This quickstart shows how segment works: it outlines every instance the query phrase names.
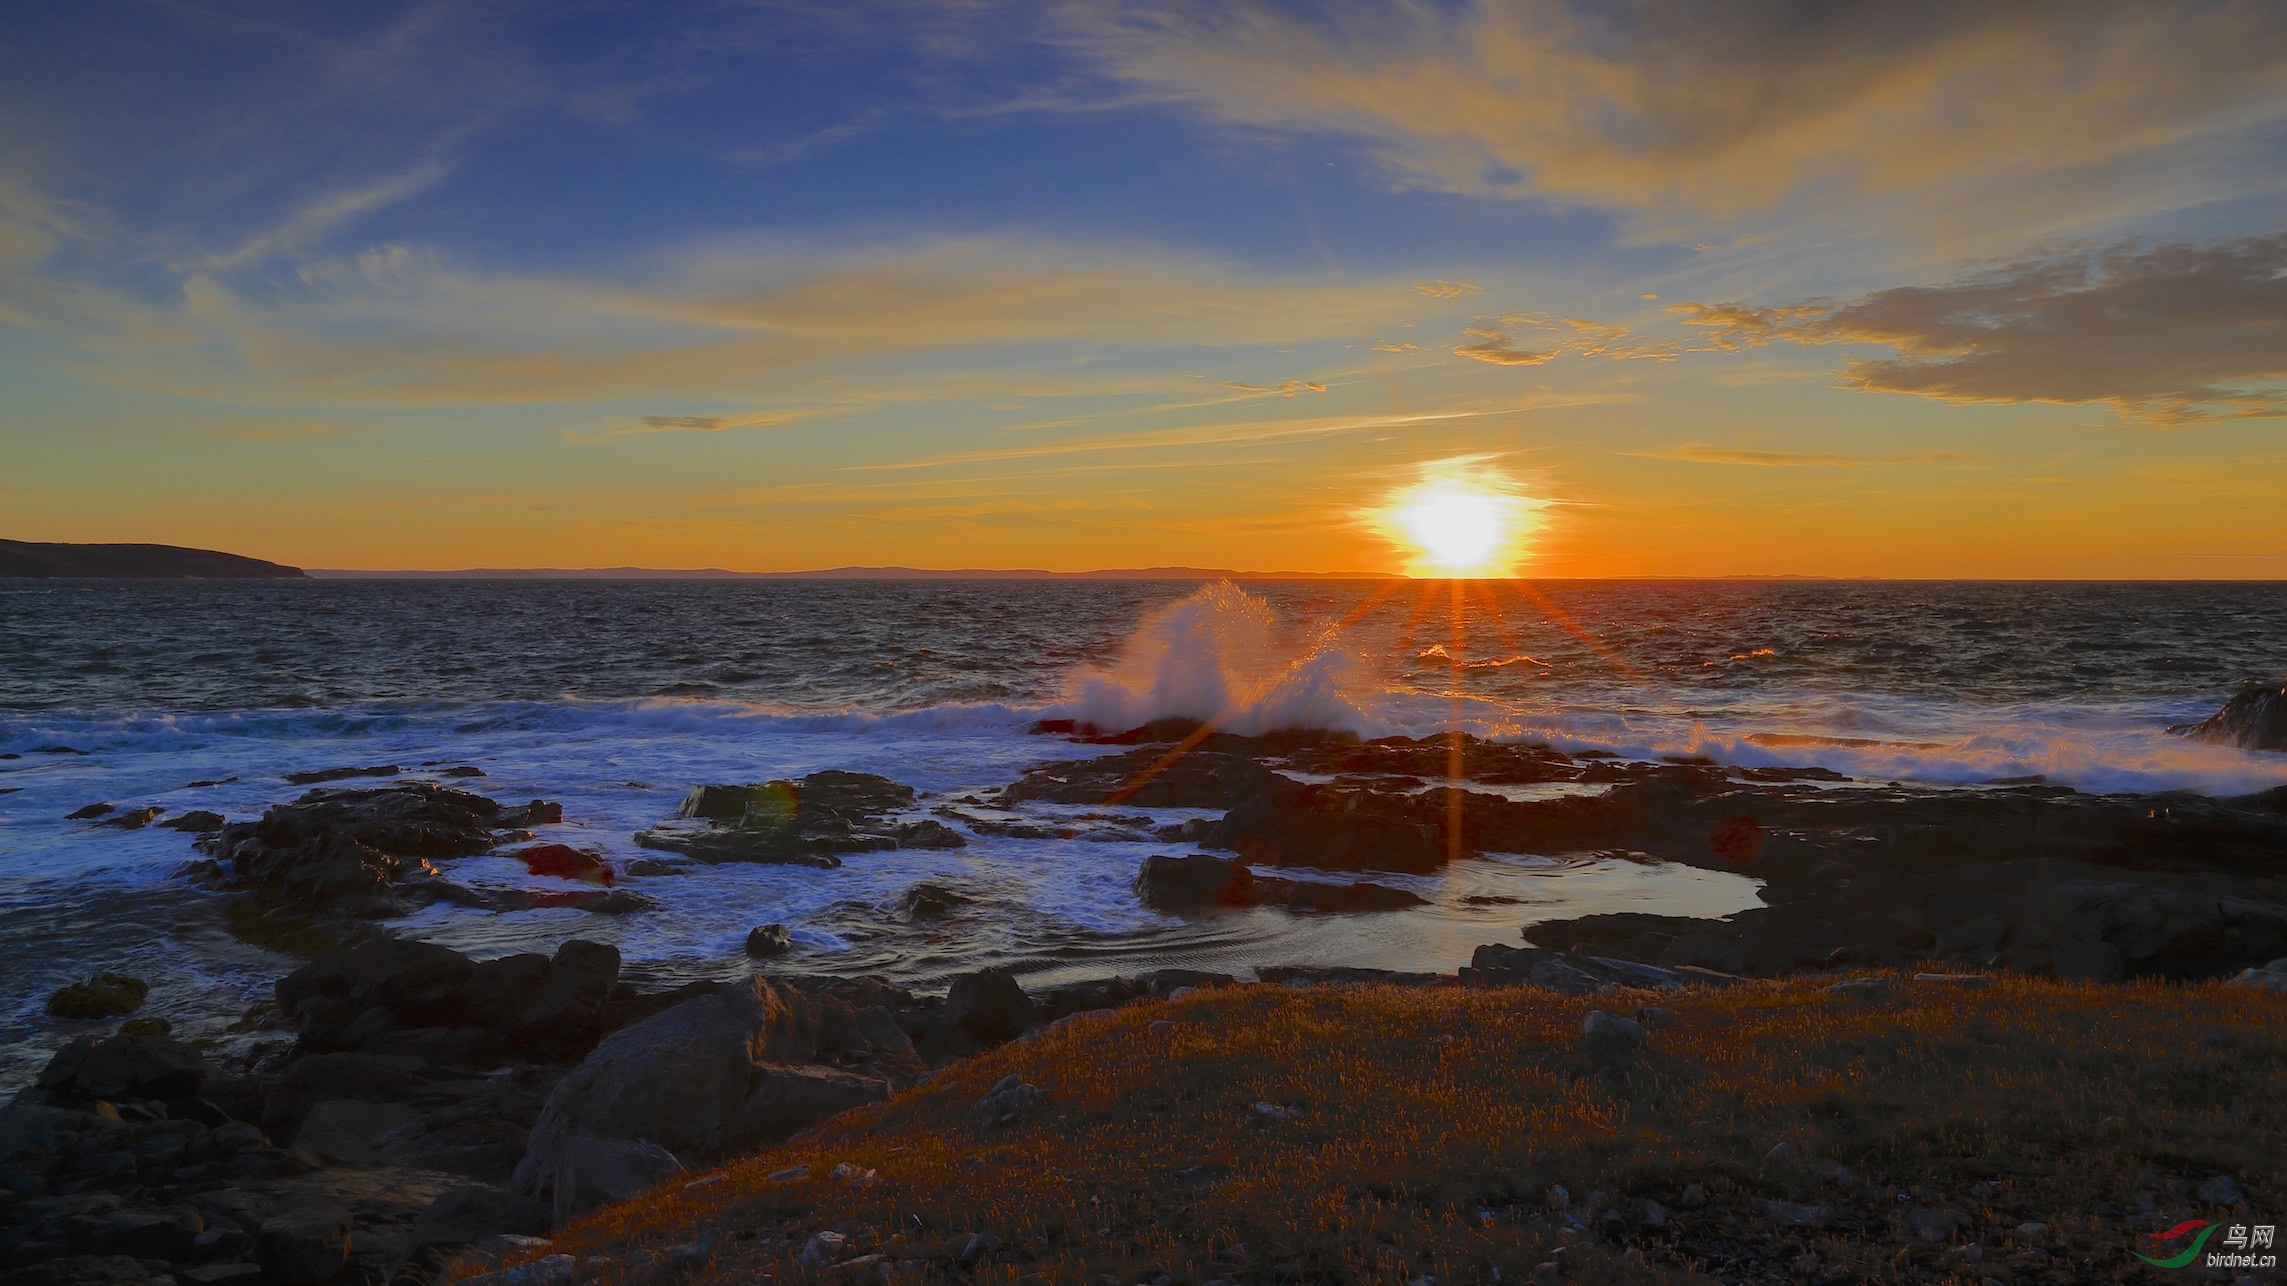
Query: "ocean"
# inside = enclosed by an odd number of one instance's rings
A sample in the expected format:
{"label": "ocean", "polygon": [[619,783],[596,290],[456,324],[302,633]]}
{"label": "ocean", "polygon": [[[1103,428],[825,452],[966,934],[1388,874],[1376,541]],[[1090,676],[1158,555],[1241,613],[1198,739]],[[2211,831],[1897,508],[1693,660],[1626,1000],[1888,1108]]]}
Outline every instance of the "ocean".
{"label": "ocean", "polygon": [[[669,815],[690,787],[844,769],[882,774],[924,792],[915,814],[1015,781],[1030,765],[1115,751],[1032,730],[1044,718],[1123,728],[1161,717],[1212,718],[1235,733],[1313,726],[1370,736],[1468,733],[1630,758],[1698,757],[1741,767],[1806,766],[1938,792],[2034,777],[2085,791],[2247,793],[2287,783],[2287,757],[2190,742],[2165,730],[2208,715],[2244,680],[2287,673],[2287,584],[1751,581],[1484,582],[712,581],[310,581],[230,582],[0,581],[0,764],[0,1092],[22,1083],[69,1030],[41,1012],[50,990],[104,968],[143,976],[178,1034],[241,1041],[230,1025],[296,962],[229,935],[218,898],[181,880],[191,836],[66,819],[90,803],[252,816],[304,792],[282,773],[391,764],[413,779],[465,764],[485,775],[451,783],[508,802],[561,801],[565,820],[541,833],[623,862],[645,855],[632,834]],[[1142,858],[1184,844],[971,836],[966,848],[850,854],[840,869],[732,865],[621,879],[658,905],[620,916],[558,908],[499,913],[438,904],[390,926],[485,957],[591,937],[619,945],[630,980],[660,985],[747,972],[746,932],[770,921],[790,926],[797,949],[771,969],[879,975],[922,989],[968,969],[1007,964],[1039,984],[1174,965],[1239,972],[1264,964],[1334,964],[1442,971],[1542,920],[1617,909],[1717,917],[1758,903],[1752,877],[1602,854],[1491,854],[1430,876],[1372,876],[1430,899],[1422,909],[1327,917],[1264,909],[1186,919],[1146,910],[1130,886]],[[452,861],[451,876],[480,886],[552,887],[506,856]],[[900,904],[924,880],[967,898],[951,915],[916,918]],[[1024,805],[1037,818],[1067,821],[1085,808]],[[1209,813],[1121,808],[1163,822]]]}

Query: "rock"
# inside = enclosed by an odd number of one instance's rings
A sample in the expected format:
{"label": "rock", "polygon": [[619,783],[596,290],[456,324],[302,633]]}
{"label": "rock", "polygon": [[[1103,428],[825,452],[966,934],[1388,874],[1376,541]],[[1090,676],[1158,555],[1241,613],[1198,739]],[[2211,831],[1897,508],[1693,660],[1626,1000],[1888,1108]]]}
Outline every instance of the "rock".
{"label": "rock", "polygon": [[100,817],[112,810],[114,806],[108,803],[95,803],[83,807],[66,814],[65,820],[88,820]]}
{"label": "rock", "polygon": [[1046,1094],[1036,1086],[1021,1081],[1019,1077],[1011,1074],[998,1083],[974,1105],[974,1111],[988,1127],[1006,1126],[1036,1114],[1046,1103]]}
{"label": "rock", "polygon": [[301,771],[282,774],[283,780],[295,785],[309,785],[361,777],[396,777],[404,771],[393,764],[367,767],[343,767],[330,769]]}
{"label": "rock", "polygon": [[351,1216],[341,1208],[320,1208],[293,1212],[264,1222],[256,1235],[266,1286],[317,1286],[332,1279],[347,1263],[351,1246]]}
{"label": "rock", "polygon": [[420,1133],[426,1120],[422,1112],[401,1103],[377,1103],[340,1099],[321,1101],[309,1110],[291,1146],[336,1164],[370,1166],[381,1163],[383,1149],[391,1142]]}
{"label": "rock", "polygon": [[421,1082],[418,1059],[347,1053],[323,1053],[304,1057],[291,1063],[264,1101],[263,1128],[274,1139],[296,1138],[309,1116],[321,1103],[342,1099],[371,1104],[395,1104],[413,1096]]}
{"label": "rock", "polygon": [[546,1244],[528,1235],[547,1231],[551,1220],[549,1210],[538,1202],[491,1186],[471,1185],[453,1189],[439,1196],[413,1223],[411,1237],[415,1244],[465,1245],[496,1234],[526,1235],[525,1240]]}
{"label": "rock", "polygon": [[96,974],[86,982],[70,984],[52,993],[46,1002],[46,1011],[50,1016],[68,1019],[99,1019],[127,1014],[140,1007],[150,990],[144,980],[120,973],[107,971]]}
{"label": "rock", "polygon": [[2273,960],[2263,965],[2246,969],[2231,980],[2234,985],[2259,987],[2276,991],[2287,991],[2287,958]]}
{"label": "rock", "polygon": [[900,905],[905,914],[915,919],[934,919],[941,918],[970,903],[971,899],[940,884],[925,882],[914,886],[903,895]]}
{"label": "rock", "polygon": [[230,1260],[178,1268],[175,1272],[176,1279],[183,1286],[253,1286],[264,1278],[261,1264],[242,1260]]}
{"label": "rock", "polygon": [[797,1262],[801,1267],[814,1270],[827,1266],[843,1254],[847,1241],[843,1234],[829,1230],[818,1232],[810,1237],[799,1254]]}
{"label": "rock", "polygon": [[170,1101],[195,1097],[210,1071],[201,1051],[188,1044],[161,1036],[81,1036],[60,1050],[39,1074],[37,1086],[64,1101],[143,1099]]}
{"label": "rock", "polygon": [[2287,751],[2287,677],[2276,681],[2248,683],[2207,719],[2195,725],[2174,727],[2170,731],[2197,739],[2252,750]]}
{"label": "rock", "polygon": [[1685,1209],[1698,1209],[1704,1207],[1708,1200],[1703,1188],[1696,1183],[1687,1185],[1678,1198],[1678,1207]]}
{"label": "rock", "polygon": [[2224,1206],[2235,1206],[2245,1203],[2248,1199],[2241,1185],[2234,1178],[2219,1175],[2209,1179],[2200,1186],[2196,1194],[2202,1202]]}
{"label": "rock", "polygon": [[1825,994],[1856,1000],[1877,1000],[1891,997],[1899,991],[1899,985],[1895,979],[1884,977],[1865,977],[1848,979],[1828,985],[1820,989]]}
{"label": "rock", "polygon": [[746,940],[744,950],[748,956],[758,958],[770,958],[788,953],[793,945],[790,933],[784,924],[775,923],[761,926],[751,930]]}
{"label": "rock", "polygon": [[525,1055],[546,1061],[572,1057],[590,1048],[603,1029],[607,1004],[618,977],[620,957],[617,947],[576,938],[565,942],[552,959],[531,953],[479,963],[472,968],[460,999],[460,1013],[467,1024],[501,1032]]}
{"label": "rock", "polygon": [[1143,808],[1231,808],[1286,780],[1248,754],[1200,748],[1164,765],[1165,749],[1148,746],[1101,758],[1045,764],[1028,772],[1023,779],[999,791],[998,800],[1004,805],[1038,802],[1069,804],[1129,804]]}
{"label": "rock", "polygon": [[[328,953],[281,979],[274,989],[279,1010],[300,1020],[305,1040],[320,1045],[331,1044],[353,1017],[377,1005],[388,1010],[409,1027],[454,1026],[461,994],[475,967],[467,956],[442,946],[410,939],[378,938]],[[340,1002],[332,1008],[320,1008],[318,1001]]]}
{"label": "rock", "polygon": [[128,809],[101,820],[95,824],[122,829],[141,829],[163,815],[165,809],[155,806],[147,806],[142,808]]}
{"label": "rock", "polygon": [[1581,1044],[1592,1052],[1611,1054],[1632,1052],[1642,1047],[1648,1038],[1645,1028],[1635,1020],[1600,1010],[1590,1010],[1581,1025]]}
{"label": "rock", "polygon": [[905,848],[954,848],[966,843],[959,833],[933,820],[895,822],[885,815],[914,805],[913,789],[875,775],[826,770],[792,781],[780,780],[743,786],[702,786],[687,794],[674,817],[636,834],[635,842],[646,847],[684,853],[704,861],[786,863],[831,867],[840,865],[838,853]]}
{"label": "rock", "polygon": [[1611,957],[1555,951],[1535,946],[1513,947],[1506,944],[1484,944],[1474,951],[1471,964],[1458,972],[1464,985],[1531,985],[1567,994],[1593,994],[1608,986],[1679,990],[1689,985],[1730,985],[1736,978],[1710,970],[1665,968]]}
{"label": "rock", "polygon": [[1274,985],[1359,985],[1434,986],[1456,981],[1452,976],[1432,973],[1406,972],[1349,966],[1261,966],[1256,969],[1258,981]]}
{"label": "rock", "polygon": [[1984,959],[2000,948],[2007,936],[2009,925],[2007,916],[1999,912],[1993,912],[1952,926],[1938,933],[1934,947],[1941,956],[1965,956],[1976,959]]}
{"label": "rock", "polygon": [[1009,971],[996,969],[961,975],[953,980],[944,1005],[944,1022],[988,1045],[1006,1042],[1036,1027],[1043,1021],[1038,1006],[1027,996]]}
{"label": "rock", "polygon": [[192,810],[158,823],[162,827],[198,834],[210,833],[221,829],[227,822],[222,814],[206,810]]}
{"label": "rock", "polygon": [[1162,910],[1195,910],[1212,907],[1246,907],[1277,905],[1305,911],[1334,912],[1386,910],[1427,904],[1426,900],[1410,892],[1365,882],[1346,884],[1257,877],[1244,862],[1207,855],[1167,856],[1147,856],[1135,880],[1135,889],[1146,904]]}
{"label": "rock", "polygon": [[562,1226],[575,1213],[598,1206],[632,1199],[653,1186],[684,1173],[684,1167],[671,1152],[649,1141],[574,1135],[566,1141],[555,1162],[551,1184],[555,1225]]}
{"label": "rock", "polygon": [[315,789],[292,803],[273,806],[258,821],[228,824],[198,840],[230,887],[267,892],[295,904],[345,914],[372,916],[394,914],[412,902],[466,894],[442,879],[430,862],[485,853],[496,844],[496,831],[561,819],[561,808],[539,800],[520,808],[505,807],[491,799],[425,782],[409,782],[377,789]]}
{"label": "rock", "polygon": [[579,880],[609,886],[618,876],[611,864],[598,855],[558,843],[541,843],[509,851],[509,855],[520,861],[531,875]]}
{"label": "rock", "polygon": [[[554,1088],[535,1126],[510,1186],[531,1196],[553,1191],[558,1160],[573,1137],[649,1140],[686,1159],[709,1162],[778,1141],[843,1110],[887,1097],[894,1078],[907,1081],[920,1070],[910,1049],[885,1048],[848,1005],[757,977],[691,999],[609,1035]],[[834,1058],[871,1064],[886,1073],[874,1076],[815,1064]]]}

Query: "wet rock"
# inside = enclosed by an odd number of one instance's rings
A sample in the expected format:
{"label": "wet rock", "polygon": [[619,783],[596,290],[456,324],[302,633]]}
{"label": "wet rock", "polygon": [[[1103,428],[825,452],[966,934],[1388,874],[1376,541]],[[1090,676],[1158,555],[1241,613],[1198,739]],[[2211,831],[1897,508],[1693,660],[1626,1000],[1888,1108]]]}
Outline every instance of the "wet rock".
{"label": "wet rock", "polygon": [[1170,760],[1164,746],[1144,746],[1131,751],[1099,758],[1046,764],[1032,770],[996,796],[1002,805],[1042,802],[1064,804],[1129,804],[1145,808],[1230,808],[1286,780],[1249,754],[1201,748]]}
{"label": "wet rock", "polygon": [[259,890],[291,902],[341,914],[377,916],[398,913],[410,903],[466,894],[440,876],[431,861],[486,853],[497,842],[496,831],[560,820],[561,807],[540,801],[521,807],[506,807],[485,797],[421,782],[371,789],[320,789],[292,803],[273,806],[258,821],[228,824],[197,842],[212,857],[224,887]]}
{"label": "wet rock", "polygon": [[553,1193],[559,1159],[573,1137],[649,1140],[684,1158],[706,1162],[775,1142],[843,1110],[887,1097],[892,1079],[822,1064],[868,1061],[906,1082],[920,1070],[910,1049],[883,1048],[847,1004],[758,977],[692,999],[609,1035],[550,1094],[510,1186],[524,1194]]}
{"label": "wet rock", "polygon": [[1039,1025],[1043,1021],[1039,1008],[1008,971],[996,969],[961,975],[953,980],[945,1000],[944,1022],[986,1045],[1003,1043]]}
{"label": "wet rock", "polygon": [[2253,750],[2287,751],[2287,678],[2264,682],[2248,683],[2207,719],[2195,725],[2180,726],[2169,730],[2196,739]]}
{"label": "wet rock", "polygon": [[283,780],[295,785],[310,785],[362,777],[396,777],[404,771],[393,764],[367,767],[343,767],[320,770],[301,771],[282,774]]}
{"label": "wet rock", "polygon": [[165,810],[155,805],[124,810],[99,821],[97,825],[123,829],[141,829],[162,816]]}
{"label": "wet rock", "polygon": [[758,958],[769,958],[787,954],[794,945],[786,925],[774,923],[757,927],[750,931],[743,948],[748,956]]}
{"label": "wet rock", "polygon": [[1111,1009],[1132,1002],[1147,993],[1134,979],[1111,977],[1061,985],[1041,992],[1036,999],[1044,1021],[1053,1022],[1071,1015],[1090,1011]]}
{"label": "wet rock", "polygon": [[517,911],[537,909],[569,909],[598,914],[617,915],[657,910],[659,905],[656,899],[626,888],[592,888],[576,890],[499,890],[470,901],[470,905],[481,905],[496,911]]}
{"label": "wet rock", "polygon": [[127,1014],[140,1007],[148,995],[149,987],[143,980],[122,973],[106,971],[98,973],[85,982],[66,985],[50,995],[46,1003],[46,1011],[50,1016],[68,1019],[99,1019]]}
{"label": "wet rock", "polygon": [[563,844],[542,843],[511,850],[508,855],[518,859],[532,875],[585,881],[608,886],[616,880],[617,874],[611,864],[598,855]]}
{"label": "wet rock", "polygon": [[796,780],[779,780],[743,786],[701,786],[686,796],[674,817],[636,834],[635,842],[646,847],[678,852],[712,863],[731,862],[784,863],[831,867],[840,865],[839,853],[907,848],[954,848],[966,843],[958,833],[934,820],[894,822],[886,814],[914,806],[913,789],[876,775],[827,770]]}
{"label": "wet rock", "polygon": [[900,905],[905,914],[916,919],[939,919],[972,902],[967,896],[934,882],[924,882],[909,889],[900,900]]}
{"label": "wet rock", "polygon": [[189,1044],[159,1036],[81,1036],[61,1049],[38,1075],[37,1086],[64,1103],[137,1099],[169,1101],[194,1097],[211,1071],[201,1051]]}
{"label": "wet rock", "polygon": [[206,810],[193,810],[158,823],[162,827],[195,834],[205,834],[220,830],[227,822],[222,814]]}
{"label": "wet rock", "polygon": [[1139,896],[1149,906],[1172,911],[1225,907],[1283,906],[1294,910],[1324,912],[1358,912],[1426,905],[1426,900],[1408,891],[1367,883],[1337,884],[1256,876],[1244,862],[1207,855],[1167,856],[1147,856],[1134,883]]}
{"label": "wet rock", "polygon": [[100,817],[112,811],[114,806],[108,803],[93,803],[66,814],[65,820],[89,820]]}

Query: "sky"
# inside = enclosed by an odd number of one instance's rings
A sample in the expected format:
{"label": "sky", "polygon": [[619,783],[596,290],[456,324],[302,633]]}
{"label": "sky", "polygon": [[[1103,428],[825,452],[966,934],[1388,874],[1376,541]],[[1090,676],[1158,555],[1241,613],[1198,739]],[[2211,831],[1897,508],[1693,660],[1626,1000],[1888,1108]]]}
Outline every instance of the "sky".
{"label": "sky", "polygon": [[0,6],[0,537],[199,545],[315,568],[903,566],[1398,571],[1409,565],[1376,510],[1427,479],[1479,472],[1533,512],[1524,575],[2287,578],[2287,6],[2272,0],[1976,3],[1148,3],[135,3]]}

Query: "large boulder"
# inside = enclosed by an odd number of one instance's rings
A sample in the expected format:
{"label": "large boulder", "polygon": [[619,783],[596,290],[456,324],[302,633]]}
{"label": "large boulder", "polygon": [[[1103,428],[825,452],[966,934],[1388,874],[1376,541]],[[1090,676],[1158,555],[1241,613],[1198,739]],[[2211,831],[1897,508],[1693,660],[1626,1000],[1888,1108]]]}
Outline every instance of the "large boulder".
{"label": "large boulder", "polygon": [[618,980],[620,957],[617,947],[574,938],[561,945],[553,957],[527,953],[478,963],[444,946],[409,939],[377,938],[321,956],[278,982],[277,1005],[297,1020],[305,1045],[316,1050],[363,1044],[397,1030],[478,1029],[499,1033],[525,1056],[543,1061],[567,1059],[587,1050],[604,1027],[607,1003]]}
{"label": "large boulder", "polygon": [[2195,725],[2181,726],[2170,730],[2202,740],[2254,750],[2287,751],[2287,677],[2266,682],[2247,683],[2209,718]]}
{"label": "large boulder", "polygon": [[278,1008],[298,1021],[307,1042],[320,1046],[334,1043],[351,1023],[368,1010],[382,1008],[407,1027],[455,1026],[461,991],[470,978],[474,966],[468,957],[447,947],[413,939],[377,938],[327,953],[279,980],[274,987]]}
{"label": "large boulder", "polygon": [[693,999],[608,1035],[554,1090],[535,1124],[510,1186],[521,1194],[553,1195],[560,1166],[577,1138],[641,1140],[661,1146],[680,1158],[707,1162],[759,1148],[853,1107],[888,1097],[895,1083],[917,1074],[921,1067],[894,1024],[866,1023],[848,1004],[759,977]]}
{"label": "large boulder", "polygon": [[961,1030],[985,1045],[1004,1043],[1042,1024],[1041,1010],[1007,970],[995,969],[961,975],[952,980],[942,1013],[947,1026]]}

